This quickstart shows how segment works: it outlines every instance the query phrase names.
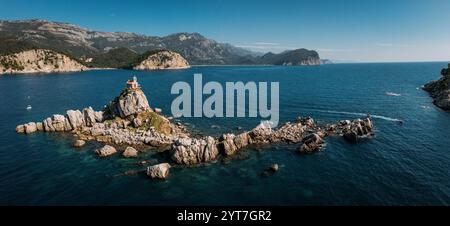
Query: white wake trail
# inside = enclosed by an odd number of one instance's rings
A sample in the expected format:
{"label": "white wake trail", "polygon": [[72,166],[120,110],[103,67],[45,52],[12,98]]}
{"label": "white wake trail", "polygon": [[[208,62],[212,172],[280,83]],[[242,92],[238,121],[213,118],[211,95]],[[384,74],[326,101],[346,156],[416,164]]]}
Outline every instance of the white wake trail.
{"label": "white wake trail", "polygon": [[[349,112],[342,111],[324,110],[312,110],[314,111],[326,113],[339,114],[353,115],[360,116],[367,116],[368,114],[368,113]],[[402,120],[385,116],[377,115],[370,114],[371,117],[374,118],[381,119],[389,121],[400,122],[402,122]]]}

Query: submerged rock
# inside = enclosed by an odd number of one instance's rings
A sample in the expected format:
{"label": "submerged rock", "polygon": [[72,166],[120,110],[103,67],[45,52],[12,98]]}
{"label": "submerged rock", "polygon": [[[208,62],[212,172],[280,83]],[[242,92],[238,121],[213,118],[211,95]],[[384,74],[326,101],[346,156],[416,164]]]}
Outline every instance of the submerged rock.
{"label": "submerged rock", "polygon": [[344,135],[343,136],[345,140],[349,142],[356,143],[358,140],[358,135],[357,133],[353,131],[351,131],[344,133]]}
{"label": "submerged rock", "polygon": [[78,147],[76,148],[82,147],[87,143],[83,140],[76,140],[73,145],[73,147]]}
{"label": "submerged rock", "polygon": [[268,170],[273,171],[271,172],[276,172],[280,169],[279,168],[278,164],[274,164],[270,166]]}
{"label": "submerged rock", "polygon": [[166,163],[162,163],[160,164],[148,167],[146,172],[148,176],[152,178],[163,179],[167,179],[169,175],[169,169],[171,168],[170,164]]}

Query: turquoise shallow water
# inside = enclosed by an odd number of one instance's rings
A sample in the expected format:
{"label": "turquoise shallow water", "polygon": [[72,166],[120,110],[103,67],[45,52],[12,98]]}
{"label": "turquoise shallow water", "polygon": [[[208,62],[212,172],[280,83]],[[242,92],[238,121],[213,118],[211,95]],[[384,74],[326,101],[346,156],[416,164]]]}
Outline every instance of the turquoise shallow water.
{"label": "turquoise shallow water", "polygon": [[[447,63],[390,63],[386,64],[342,64],[313,67],[194,67],[189,70],[144,72],[116,70],[40,75],[0,76],[0,204],[8,205],[240,205],[450,205],[450,140],[448,136],[450,127],[450,114],[433,106],[427,93],[418,88],[426,82],[439,77],[439,72]],[[80,109],[89,105],[98,110],[121,91],[125,80],[136,74],[152,106],[162,108],[164,113],[169,113],[171,102],[176,96],[170,94],[170,86],[177,81],[192,81],[194,73],[203,73],[203,81],[278,81],[280,85],[280,113],[282,122],[294,120],[298,116],[311,116],[322,122],[333,122],[337,120],[360,117],[370,112],[374,117],[376,137],[353,146],[338,138],[327,138],[327,146],[317,154],[302,156],[294,152],[298,145],[281,145],[253,148],[244,151],[234,159],[193,168],[173,168],[168,181],[153,181],[142,175],[114,177],[118,173],[133,169],[141,169],[132,163],[141,160],[162,161],[164,154],[148,153],[137,160],[123,159],[119,155],[104,159],[95,156],[94,151],[100,145],[96,143],[90,143],[78,151],[71,147],[72,139],[69,135],[61,134],[38,133],[31,135],[17,135],[14,130],[17,124],[40,120],[55,113],[63,113],[68,109]],[[215,135],[234,130],[238,125],[249,130],[258,124],[258,118],[182,118],[194,131]],[[261,176],[262,171],[273,163],[281,165],[279,172],[270,176]],[[388,96],[385,92],[398,93],[402,96]],[[397,123],[398,118],[405,121],[403,125]],[[26,111],[27,105],[32,105],[32,110]],[[212,129],[211,125],[221,125]]]}

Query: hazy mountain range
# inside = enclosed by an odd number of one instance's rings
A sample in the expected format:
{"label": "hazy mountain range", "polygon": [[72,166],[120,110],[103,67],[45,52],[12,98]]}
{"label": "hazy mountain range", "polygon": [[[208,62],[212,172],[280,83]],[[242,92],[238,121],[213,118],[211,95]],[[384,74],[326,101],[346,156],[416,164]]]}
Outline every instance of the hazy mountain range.
{"label": "hazy mountain range", "polygon": [[122,32],[106,32],[89,30],[72,24],[39,20],[30,20],[0,21],[0,54],[33,47],[50,49],[67,54],[75,58],[88,62],[93,66],[106,67],[119,67],[128,63],[140,55],[148,51],[163,49],[174,51],[179,53],[193,65],[229,64],[239,64],[298,65],[313,65],[322,64],[319,55],[315,50],[299,49],[287,51],[277,54],[271,53],[261,54],[225,43],[220,43],[205,37],[198,33],[177,33],[162,37],[142,35],[134,33]]}

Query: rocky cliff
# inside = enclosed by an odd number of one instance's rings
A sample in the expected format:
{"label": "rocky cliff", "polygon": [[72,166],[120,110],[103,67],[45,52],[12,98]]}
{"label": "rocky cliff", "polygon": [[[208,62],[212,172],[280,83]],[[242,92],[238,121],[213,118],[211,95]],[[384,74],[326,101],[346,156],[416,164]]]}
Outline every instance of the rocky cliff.
{"label": "rocky cliff", "polygon": [[434,100],[433,103],[437,106],[445,110],[450,110],[450,63],[447,68],[442,69],[441,73],[442,77],[438,80],[436,81],[432,81],[424,85],[423,89],[428,92],[429,92],[431,96]]}
{"label": "rocky cliff", "polygon": [[143,60],[134,66],[133,67],[134,70],[144,70],[167,69],[181,69],[190,68],[189,63],[179,54],[171,51],[163,50],[161,51],[155,51],[150,53],[145,56]]}
{"label": "rocky cliff", "polygon": [[44,73],[53,72],[65,72],[80,71],[88,69],[87,68],[75,60],[63,54],[55,52],[50,50],[42,49],[33,49],[11,54],[0,56],[0,74],[9,73],[31,73],[46,72]]}

